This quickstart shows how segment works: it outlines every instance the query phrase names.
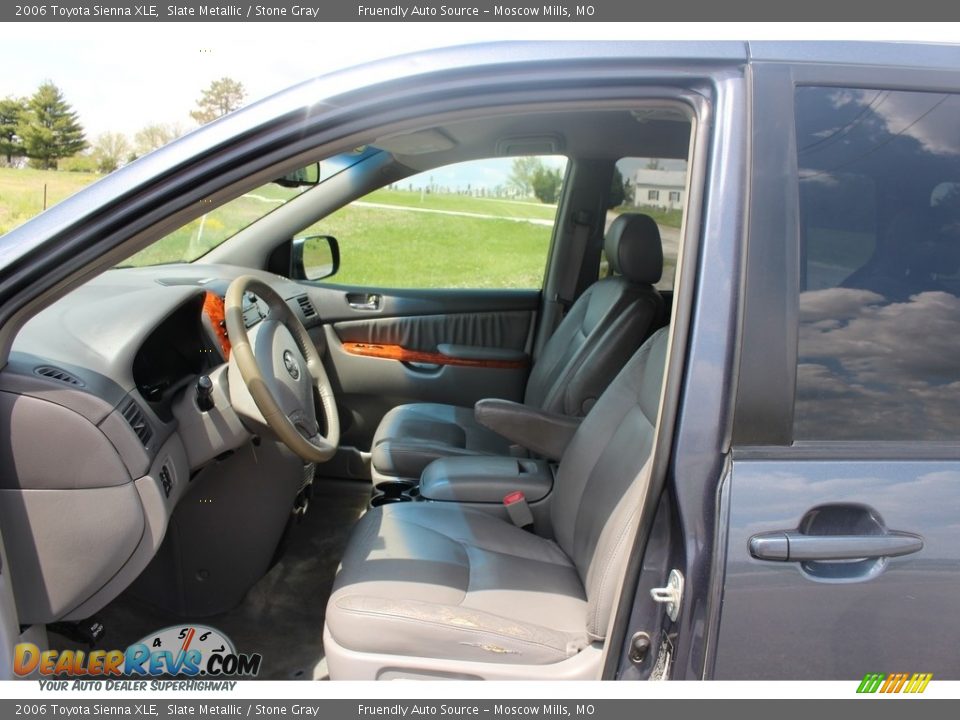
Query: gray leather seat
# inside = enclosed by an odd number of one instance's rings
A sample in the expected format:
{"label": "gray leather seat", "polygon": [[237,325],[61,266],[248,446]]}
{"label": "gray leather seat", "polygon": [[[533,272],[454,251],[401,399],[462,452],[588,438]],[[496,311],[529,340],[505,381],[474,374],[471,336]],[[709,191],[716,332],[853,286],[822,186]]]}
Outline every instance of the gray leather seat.
{"label": "gray leather seat", "polygon": [[599,665],[599,653],[629,549],[630,526],[638,517],[649,480],[649,469],[667,346],[667,328],[656,332],[626,365],[581,424],[561,460],[549,507],[552,528],[536,528],[556,539],[528,533],[494,515],[454,503],[419,502],[392,504],[372,509],[357,524],[350,539],[327,608],[324,644],[332,679],[383,678],[386,667],[402,677],[431,672],[459,673],[473,677],[547,677],[540,666],[551,665],[565,677],[591,676]]}
{"label": "gray leather seat", "polygon": [[[597,281],[575,302],[545,346],[529,377],[523,403],[549,412],[583,417],[646,337],[666,319],[663,299],[653,286],[661,278],[663,261],[660,233],[655,221],[645,214],[624,214],[613,221],[605,237],[605,252],[614,275]],[[472,409],[432,403],[399,405],[384,416],[373,438],[371,463],[373,482],[398,479],[417,484],[424,467],[437,458],[461,455],[510,455],[510,442],[477,422]]]}

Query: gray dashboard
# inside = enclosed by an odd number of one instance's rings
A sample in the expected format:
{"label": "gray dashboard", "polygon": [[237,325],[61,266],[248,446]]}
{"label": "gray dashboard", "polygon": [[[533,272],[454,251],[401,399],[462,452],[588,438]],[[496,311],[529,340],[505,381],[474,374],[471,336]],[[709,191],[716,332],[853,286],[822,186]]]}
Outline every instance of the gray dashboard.
{"label": "gray dashboard", "polygon": [[[207,291],[223,297],[230,282],[241,274],[253,274],[269,282],[288,302],[305,325],[318,322],[316,315],[309,319],[296,299],[307,294],[304,287],[279,276],[226,265],[205,265],[174,264],[140,268],[109,270],[50,306],[29,321],[15,339],[7,366],[0,373],[0,391],[40,398],[72,410],[98,426],[131,399],[138,402],[157,440],[147,443],[147,457],[175,429],[168,418],[159,418],[146,397],[138,389],[133,367],[138,353],[166,320],[189,304],[197,304],[196,323],[200,322],[200,306]],[[205,347],[196,349],[213,354],[203,370],[223,362],[212,336]],[[123,439],[110,438],[115,444],[124,445]],[[185,327],[183,332],[193,332],[196,328]],[[143,461],[134,464],[145,470]]]}
{"label": "gray dashboard", "polygon": [[[277,290],[307,327],[320,321],[303,286],[269,273],[222,265],[165,265],[108,271],[46,308],[25,325],[14,342],[8,364],[0,373],[0,423],[7,441],[0,443],[0,524],[18,540],[7,548],[21,622],[34,623],[83,618],[96,611],[129,585],[156,553],[176,504],[186,494],[191,476],[206,463],[248,441],[251,436],[230,406],[226,360],[211,318],[204,314],[205,301],[223,296],[231,280],[243,274],[256,274]],[[190,389],[200,372],[212,375],[220,401],[216,413],[199,412]],[[246,298],[249,322],[256,323],[265,309],[255,298]]]}

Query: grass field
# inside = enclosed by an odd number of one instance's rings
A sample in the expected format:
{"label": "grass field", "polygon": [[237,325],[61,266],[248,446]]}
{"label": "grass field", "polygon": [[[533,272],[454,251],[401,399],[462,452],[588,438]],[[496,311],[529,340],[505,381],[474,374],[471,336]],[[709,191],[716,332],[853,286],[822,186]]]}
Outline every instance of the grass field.
{"label": "grass field", "polygon": [[102,176],[92,173],[74,173],[25,169],[0,168],[0,236],[22,224],[43,210],[44,186],[47,185],[47,207],[61,201],[96,180]]}
{"label": "grass field", "polygon": [[407,207],[422,208],[518,218],[548,220],[553,220],[556,214],[556,206],[540,204],[536,201],[518,201],[490,198],[482,198],[460,195],[421,194],[421,192],[383,189],[370,194],[363,201]]}
{"label": "grass field", "polygon": [[670,210],[645,206],[639,207],[631,205],[623,205],[614,209],[614,212],[618,214],[626,212],[641,212],[652,217],[659,226],[664,227],[680,228],[682,220],[682,210]]}
{"label": "grass field", "polygon": [[317,224],[304,234],[322,234],[335,236],[341,244],[341,270],[330,280],[337,283],[388,287],[483,288],[497,287],[540,288],[551,231],[551,227],[504,219],[486,219],[425,213],[416,213],[354,206],[342,209]]}
{"label": "grass field", "polygon": [[[533,202],[383,189],[366,196],[363,203],[347,206],[300,233],[336,236],[341,247],[341,268],[331,282],[385,287],[540,288],[552,230],[547,222],[554,219],[557,207]],[[195,220],[125,261],[126,265],[146,265],[194,259],[298,192],[269,184]],[[27,220],[42,209],[43,185],[47,185],[48,207],[97,179],[98,175],[49,171],[0,169],[0,235]],[[644,208],[662,225],[679,227],[680,212],[661,213]]]}

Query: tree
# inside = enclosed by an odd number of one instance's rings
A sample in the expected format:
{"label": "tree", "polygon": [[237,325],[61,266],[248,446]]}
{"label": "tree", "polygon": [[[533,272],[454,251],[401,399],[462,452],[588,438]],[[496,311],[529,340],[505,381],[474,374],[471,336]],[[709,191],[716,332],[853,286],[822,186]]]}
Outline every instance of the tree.
{"label": "tree", "polygon": [[190,112],[191,116],[200,124],[206,124],[239,108],[243,103],[246,93],[242,83],[226,76],[218,80],[213,81],[207,89],[203,90],[200,98],[197,102],[197,109]]}
{"label": "tree", "polygon": [[557,201],[559,194],[562,181],[562,177],[559,168],[551,169],[541,166],[535,170],[531,182],[533,192],[536,198],[542,202],[551,204]]}
{"label": "tree", "polygon": [[111,173],[127,161],[131,151],[130,143],[122,133],[108,132],[98,136],[93,149],[93,156],[96,161],[98,170],[103,173]]}
{"label": "tree", "polygon": [[37,167],[44,169],[57,169],[57,160],[79,153],[87,147],[83,129],[78,120],[77,114],[65,100],[59,88],[50,81],[45,81],[27,102],[26,111],[22,113],[18,133],[22,139],[25,153]]}
{"label": "tree", "polygon": [[610,194],[607,202],[609,208],[618,207],[623,204],[628,195],[626,184],[620,171],[615,165],[611,182]]}
{"label": "tree", "polygon": [[9,97],[0,101],[0,156],[4,156],[7,166],[12,165],[14,157],[22,156],[24,151],[19,129],[26,106],[26,100]]}
{"label": "tree", "polygon": [[87,173],[98,173],[98,167],[97,161],[92,153],[82,153],[61,159],[58,163],[58,171],[64,172]]}
{"label": "tree", "polygon": [[137,156],[145,155],[167,144],[173,140],[183,135],[183,128],[178,124],[170,124],[155,123],[146,126],[136,133],[134,137],[134,151]]}
{"label": "tree", "polygon": [[524,196],[529,196],[533,190],[533,182],[534,176],[538,169],[542,169],[543,165],[540,159],[536,157],[517,157],[512,162],[510,175],[508,177],[508,184]]}

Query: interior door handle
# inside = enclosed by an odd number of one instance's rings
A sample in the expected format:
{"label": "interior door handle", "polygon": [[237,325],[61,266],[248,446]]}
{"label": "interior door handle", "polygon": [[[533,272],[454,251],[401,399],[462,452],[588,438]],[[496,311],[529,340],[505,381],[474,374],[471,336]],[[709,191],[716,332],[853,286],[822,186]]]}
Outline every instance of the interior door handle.
{"label": "interior door handle", "polygon": [[915,553],[923,548],[923,539],[919,536],[903,532],[889,531],[885,534],[869,535],[810,535],[791,530],[763,533],[752,536],[749,541],[749,552],[755,559],[788,562],[849,560],[867,558],[894,557]]}
{"label": "interior door handle", "polygon": [[346,295],[346,300],[350,308],[363,311],[378,311],[381,305],[382,296],[378,294],[360,293],[350,293]]}

